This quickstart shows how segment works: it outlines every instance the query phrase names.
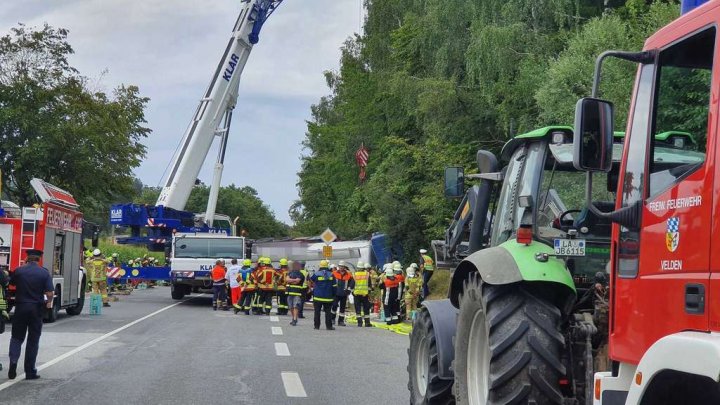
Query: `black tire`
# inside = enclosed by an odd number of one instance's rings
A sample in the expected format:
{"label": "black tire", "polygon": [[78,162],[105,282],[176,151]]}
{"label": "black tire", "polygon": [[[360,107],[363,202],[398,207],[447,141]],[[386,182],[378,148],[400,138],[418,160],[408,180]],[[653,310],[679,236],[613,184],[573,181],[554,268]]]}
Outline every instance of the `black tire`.
{"label": "black tire", "polygon": [[81,289],[77,303],[74,306],[66,308],[66,313],[71,316],[76,316],[81,314],[84,306],[86,291],[86,286],[87,284],[84,279],[81,285]]}
{"label": "black tire", "polygon": [[53,305],[51,309],[46,309],[45,318],[42,320],[46,323],[54,323],[57,319],[59,314],[61,297],[60,296],[60,290],[56,287],[53,300]]}
{"label": "black tire", "polygon": [[[563,397],[559,389],[559,378],[565,374],[565,368],[559,356],[565,343],[560,331],[561,313],[559,309],[541,297],[533,293],[521,283],[496,286],[482,283],[477,274],[472,274],[465,283],[460,302],[455,348],[454,371],[456,400],[458,404],[468,404],[471,395],[475,398],[483,398],[483,392],[487,391],[487,404],[526,404],[543,405],[563,403]],[[483,369],[488,370],[485,382],[481,382]],[[472,337],[473,324],[477,330],[473,333],[486,338]],[[484,355],[490,364],[481,365]],[[471,376],[468,364],[477,378]],[[482,399],[474,402],[482,403]]]}
{"label": "black tire", "polygon": [[[410,336],[410,346],[408,350],[408,364],[407,369],[409,377],[408,388],[410,392],[410,405],[449,405],[455,402],[452,393],[453,380],[440,379],[439,374],[438,354],[434,329],[430,315],[426,308],[422,307],[416,311],[416,316]],[[420,387],[419,381],[424,378],[425,388]],[[419,375],[419,369],[425,369],[425,376]],[[419,357],[427,357],[424,361]]]}
{"label": "black tire", "polygon": [[172,284],[171,287],[171,297],[176,300],[180,300],[184,298],[185,294],[185,287],[184,285],[180,285]]}

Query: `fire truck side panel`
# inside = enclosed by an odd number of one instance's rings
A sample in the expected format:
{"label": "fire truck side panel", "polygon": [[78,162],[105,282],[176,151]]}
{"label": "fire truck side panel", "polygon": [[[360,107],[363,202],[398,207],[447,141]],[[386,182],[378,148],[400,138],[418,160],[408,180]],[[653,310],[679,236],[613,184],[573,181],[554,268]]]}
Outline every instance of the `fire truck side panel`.
{"label": "fire truck side panel", "polygon": [[[708,331],[710,322],[710,306],[706,304],[712,293],[710,289],[710,251],[715,255],[713,262],[717,263],[716,241],[711,244],[712,228],[720,228],[717,222],[719,214],[712,215],[720,199],[713,195],[715,176],[715,156],[720,77],[716,68],[712,72],[707,119],[707,153],[704,162],[688,170],[689,174],[679,175],[665,187],[655,185],[665,183],[657,179],[669,171],[656,170],[652,174],[648,161],[653,158],[651,134],[655,131],[655,109],[663,108],[655,101],[662,84],[653,65],[640,66],[627,132],[626,148],[619,184],[619,206],[632,204],[633,200],[643,201],[641,231],[635,232],[614,226],[616,244],[613,255],[616,270],[613,275],[612,300],[615,308],[611,322],[610,351],[612,359],[638,364],[642,355],[661,337],[685,330]],[[660,49],[660,62],[668,48],[674,47],[672,53],[691,55],[706,51],[712,60],[719,61],[715,27],[720,11],[717,5],[689,19],[681,18],[646,41],[645,49]]]}
{"label": "fire truck side panel", "polygon": [[60,307],[65,307],[75,305],[79,297],[80,279],[81,275],[80,271],[82,252],[82,214],[77,211],[55,205],[47,202],[44,206],[44,218],[39,229],[36,246],[42,246],[44,251],[43,265],[51,271],[54,285],[60,288]]}

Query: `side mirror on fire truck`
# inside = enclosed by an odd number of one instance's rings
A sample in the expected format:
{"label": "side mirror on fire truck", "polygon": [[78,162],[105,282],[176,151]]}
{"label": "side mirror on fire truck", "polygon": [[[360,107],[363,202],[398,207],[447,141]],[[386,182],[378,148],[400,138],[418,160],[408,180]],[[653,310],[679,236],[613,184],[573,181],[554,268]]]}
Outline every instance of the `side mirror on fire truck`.
{"label": "side mirror on fire truck", "polygon": [[612,166],[613,136],[613,106],[610,102],[594,98],[583,98],[577,101],[574,126],[574,154],[573,161],[575,169],[591,172],[609,172]]}

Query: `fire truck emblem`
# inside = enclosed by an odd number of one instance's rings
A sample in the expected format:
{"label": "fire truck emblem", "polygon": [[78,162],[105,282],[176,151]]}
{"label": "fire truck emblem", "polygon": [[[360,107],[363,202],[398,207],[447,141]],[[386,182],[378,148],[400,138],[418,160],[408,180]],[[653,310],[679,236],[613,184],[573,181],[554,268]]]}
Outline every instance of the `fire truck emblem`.
{"label": "fire truck emblem", "polygon": [[671,252],[675,252],[679,244],[679,239],[680,235],[679,230],[679,217],[672,217],[667,220],[666,245],[667,249]]}

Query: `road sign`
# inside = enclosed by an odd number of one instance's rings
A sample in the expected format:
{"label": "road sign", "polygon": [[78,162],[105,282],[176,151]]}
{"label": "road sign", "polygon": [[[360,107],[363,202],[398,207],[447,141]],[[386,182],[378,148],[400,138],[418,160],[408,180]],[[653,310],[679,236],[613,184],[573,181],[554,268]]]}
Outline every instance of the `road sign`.
{"label": "road sign", "polygon": [[332,246],[328,245],[324,246],[323,247],[323,257],[327,259],[330,259],[332,256]]}
{"label": "road sign", "polygon": [[337,239],[337,235],[329,228],[326,229],[326,230],[321,233],[320,237],[321,239],[325,244],[329,244],[333,242]]}

